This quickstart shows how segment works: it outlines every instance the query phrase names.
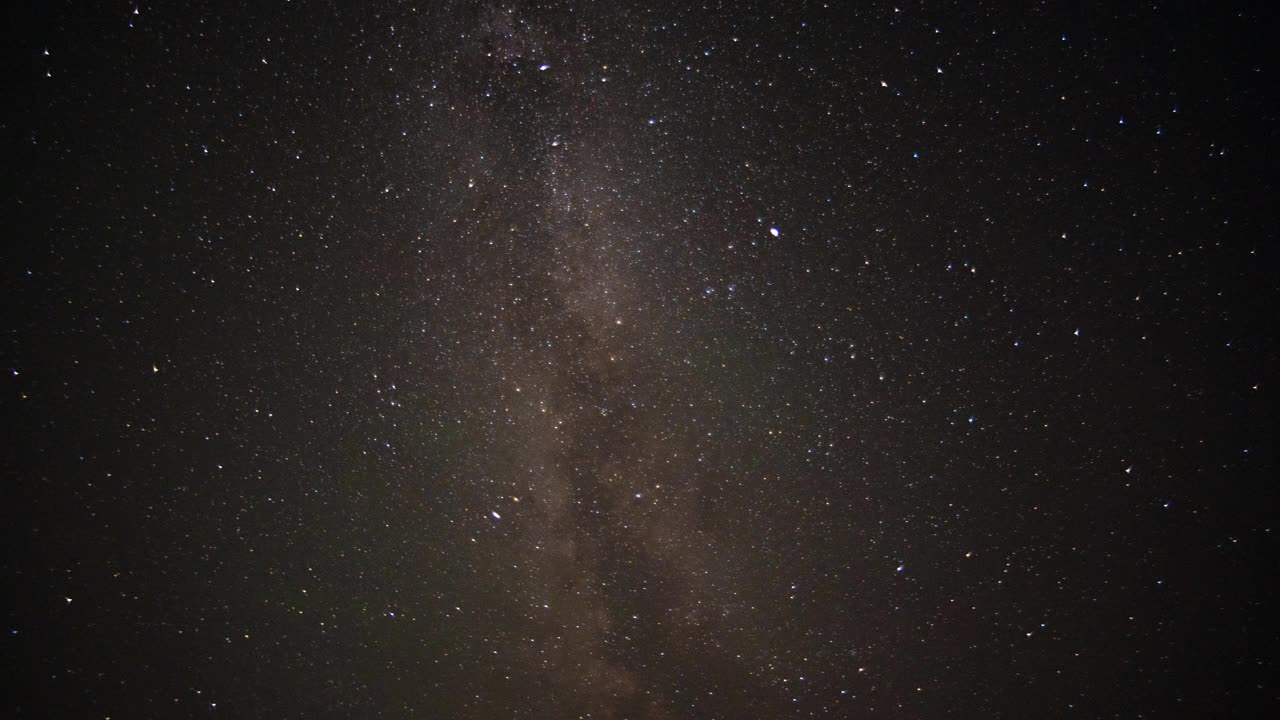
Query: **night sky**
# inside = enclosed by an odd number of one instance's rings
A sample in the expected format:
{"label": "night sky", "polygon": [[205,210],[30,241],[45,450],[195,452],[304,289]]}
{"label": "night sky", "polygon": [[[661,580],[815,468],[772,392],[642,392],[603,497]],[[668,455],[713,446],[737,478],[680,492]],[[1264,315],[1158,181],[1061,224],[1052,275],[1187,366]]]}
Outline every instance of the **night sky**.
{"label": "night sky", "polygon": [[1243,717],[1277,705],[1275,484],[1276,87],[1269,16],[1213,3],[918,3],[422,2],[35,3],[8,18],[3,205],[5,528],[5,717],[495,718],[633,720],[776,718]]}

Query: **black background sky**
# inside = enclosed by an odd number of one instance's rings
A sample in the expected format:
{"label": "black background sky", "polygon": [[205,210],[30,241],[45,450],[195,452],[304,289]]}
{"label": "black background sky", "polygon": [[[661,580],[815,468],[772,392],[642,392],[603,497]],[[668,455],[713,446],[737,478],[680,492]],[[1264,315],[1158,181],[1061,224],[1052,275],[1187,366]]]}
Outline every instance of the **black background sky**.
{"label": "black background sky", "polygon": [[57,3],[10,15],[3,207],[5,464],[4,649],[8,717],[830,718],[1243,716],[1275,705],[1274,538],[1275,77],[1269,16],[1213,3],[697,4],[685,3]]}

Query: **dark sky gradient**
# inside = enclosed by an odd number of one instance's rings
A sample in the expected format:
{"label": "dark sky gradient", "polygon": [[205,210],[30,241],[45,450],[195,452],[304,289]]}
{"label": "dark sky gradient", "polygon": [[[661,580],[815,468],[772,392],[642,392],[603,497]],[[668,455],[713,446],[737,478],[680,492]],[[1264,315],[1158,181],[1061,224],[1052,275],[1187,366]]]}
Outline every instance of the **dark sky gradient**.
{"label": "dark sky gradient", "polygon": [[193,3],[178,5],[48,2],[10,19],[3,206],[5,467],[5,676],[16,681],[4,717],[497,718],[631,720],[774,718],[1260,717],[1276,708],[1275,541],[1276,76],[1265,14],[1194,4],[960,3],[950,6],[823,3]]}

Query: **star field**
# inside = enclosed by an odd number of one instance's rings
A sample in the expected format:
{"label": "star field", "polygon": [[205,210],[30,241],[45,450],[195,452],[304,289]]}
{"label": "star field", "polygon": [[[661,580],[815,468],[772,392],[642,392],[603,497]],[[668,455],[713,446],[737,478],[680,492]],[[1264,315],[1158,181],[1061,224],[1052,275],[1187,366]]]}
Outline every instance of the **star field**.
{"label": "star field", "polygon": [[5,670],[19,688],[6,699],[8,717],[521,718],[631,719],[1262,716],[1277,704],[1272,601],[1274,473],[1275,101],[1265,16],[1211,5],[716,3],[433,2],[47,5],[13,18],[6,142],[4,407],[11,426],[6,457]]}

